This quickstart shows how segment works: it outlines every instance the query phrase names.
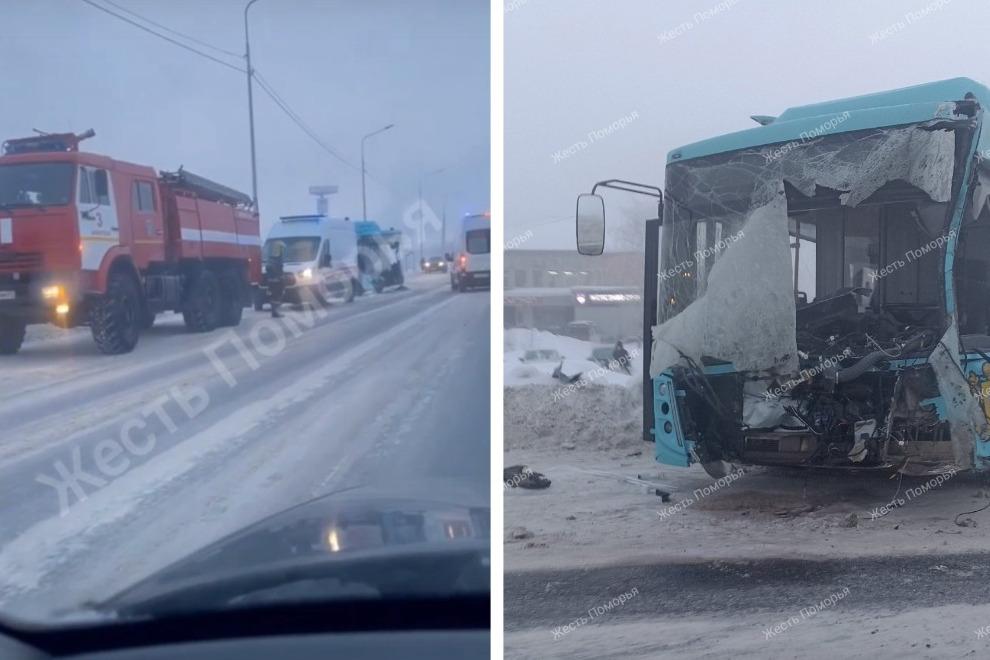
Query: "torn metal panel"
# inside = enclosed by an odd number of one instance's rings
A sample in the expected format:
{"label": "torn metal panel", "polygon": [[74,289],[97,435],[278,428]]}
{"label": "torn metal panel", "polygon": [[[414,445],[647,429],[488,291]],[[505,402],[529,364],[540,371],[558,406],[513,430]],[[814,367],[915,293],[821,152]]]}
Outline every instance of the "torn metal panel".
{"label": "torn metal panel", "polygon": [[981,159],[979,161],[980,165],[977,169],[972,188],[972,202],[967,209],[967,221],[973,222],[977,219],[982,211],[987,205],[987,201],[990,196],[990,161]]}
{"label": "torn metal panel", "polygon": [[772,428],[781,424],[787,416],[787,412],[784,407],[785,403],[782,397],[778,396],[766,395],[771,385],[771,381],[767,379],[762,379],[757,381],[748,381],[744,383],[743,388],[744,404],[742,420],[743,425],[750,428]]}
{"label": "torn metal panel", "polygon": [[955,161],[955,134],[948,130],[929,130],[916,126],[878,131],[849,140],[834,140],[822,139],[808,142],[799,149],[788,152],[781,160],[783,178],[808,197],[814,196],[817,186],[844,191],[840,197],[843,205],[855,207],[890,181],[901,180],[911,184],[923,191],[934,201],[945,202],[951,196],[952,173]]}
{"label": "torn metal panel", "polygon": [[988,434],[987,421],[980,404],[960,366],[958,327],[953,322],[932,352],[929,361],[935,374],[944,407],[944,413],[950,425],[950,436],[953,449],[954,462],[958,469],[968,469],[973,466],[974,446],[977,438],[986,438]]}
{"label": "torn metal panel", "polygon": [[655,329],[651,372],[654,376],[681,361],[683,354],[699,364],[703,355],[732,363],[737,370],[791,373],[797,371],[797,354],[795,324],[795,302],[790,282],[791,268],[785,199],[782,184],[772,202],[754,209],[732,243],[711,267],[703,294],[673,319]]}

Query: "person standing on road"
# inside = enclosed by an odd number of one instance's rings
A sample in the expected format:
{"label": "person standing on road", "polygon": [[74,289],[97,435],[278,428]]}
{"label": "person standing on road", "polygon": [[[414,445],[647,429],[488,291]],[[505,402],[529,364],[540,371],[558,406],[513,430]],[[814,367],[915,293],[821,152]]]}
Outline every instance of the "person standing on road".
{"label": "person standing on road", "polygon": [[616,344],[613,350],[612,357],[626,373],[631,375],[629,364],[631,359],[630,355],[620,340]]}
{"label": "person standing on road", "polygon": [[271,318],[281,318],[278,308],[282,302],[284,294],[284,245],[281,241],[277,241],[272,244],[265,267],[265,284],[268,292],[271,308]]}

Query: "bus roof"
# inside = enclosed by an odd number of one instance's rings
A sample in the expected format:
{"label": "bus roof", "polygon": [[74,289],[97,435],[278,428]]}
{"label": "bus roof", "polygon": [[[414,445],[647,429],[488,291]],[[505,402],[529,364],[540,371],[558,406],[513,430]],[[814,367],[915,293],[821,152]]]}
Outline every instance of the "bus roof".
{"label": "bus roof", "polygon": [[[832,134],[922,122],[928,120],[953,117],[955,113],[953,102],[964,100],[968,95],[974,97],[983,108],[990,107],[990,89],[972,79],[961,77],[892,90],[789,108],[776,118],[760,118],[766,124],[689,144],[675,149],[668,153],[667,164],[730,151],[804,139],[808,135]],[[982,132],[978,149],[982,151],[990,146],[990,134]]]}
{"label": "bus roof", "polygon": [[478,229],[488,227],[491,225],[491,219],[490,212],[486,212],[482,213],[466,214],[462,219],[462,228],[466,231],[470,229]]}

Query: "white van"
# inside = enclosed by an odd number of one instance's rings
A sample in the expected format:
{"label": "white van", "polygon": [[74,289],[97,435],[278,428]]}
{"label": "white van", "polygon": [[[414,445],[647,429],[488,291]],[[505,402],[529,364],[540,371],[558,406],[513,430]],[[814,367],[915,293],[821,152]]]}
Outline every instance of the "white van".
{"label": "white van", "polygon": [[456,250],[451,267],[451,289],[457,291],[464,291],[472,287],[490,287],[491,218],[489,213],[464,216],[458,231]]}
{"label": "white van", "polygon": [[331,218],[321,215],[283,216],[272,228],[263,247],[263,259],[266,264],[275,243],[281,243],[286,286],[283,301],[299,304],[314,301],[325,304],[334,299],[353,300],[358,289],[357,237],[354,224],[347,220]]}

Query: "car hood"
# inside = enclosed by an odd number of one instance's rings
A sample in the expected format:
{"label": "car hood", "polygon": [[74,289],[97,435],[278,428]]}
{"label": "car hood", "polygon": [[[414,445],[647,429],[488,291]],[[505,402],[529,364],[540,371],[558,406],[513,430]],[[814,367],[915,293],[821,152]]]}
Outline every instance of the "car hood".
{"label": "car hood", "polygon": [[[101,609],[120,610],[158,599],[180,587],[193,585],[198,589],[208,588],[209,584],[245,574],[282,571],[296,581],[309,566],[326,575],[328,565],[339,565],[345,574],[348,566],[393,566],[415,557],[419,569],[448,561],[445,557],[471,557],[473,562],[487,567],[490,555],[490,509],[486,506],[474,506],[428,499],[413,499],[396,494],[359,487],[321,497],[273,515],[207,546],[154,574],[102,603]],[[456,591],[457,585],[447,585],[441,575],[436,586],[438,592]],[[372,590],[384,592],[395,588],[365,580]],[[376,576],[379,568],[367,572]],[[356,570],[351,573],[365,575]]]}

